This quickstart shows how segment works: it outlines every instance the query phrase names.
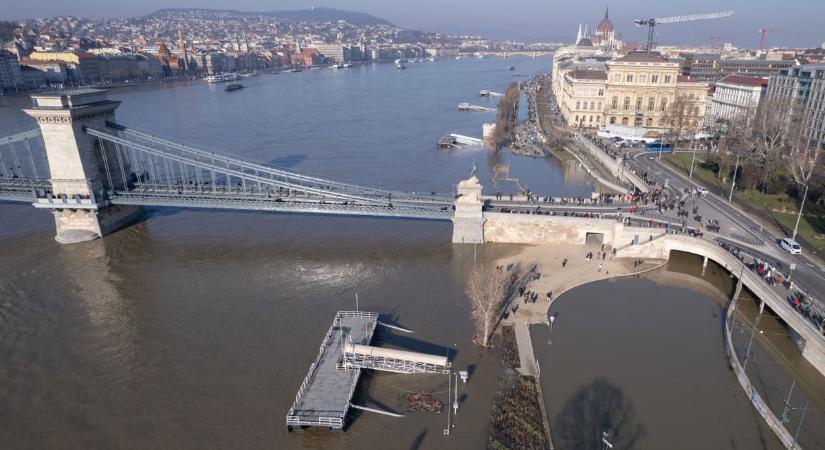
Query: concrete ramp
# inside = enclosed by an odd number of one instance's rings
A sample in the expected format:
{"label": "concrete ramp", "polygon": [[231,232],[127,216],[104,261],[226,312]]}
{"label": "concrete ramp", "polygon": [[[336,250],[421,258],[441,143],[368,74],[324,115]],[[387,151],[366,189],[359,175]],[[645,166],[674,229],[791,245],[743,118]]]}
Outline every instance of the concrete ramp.
{"label": "concrete ramp", "polygon": [[360,368],[378,370],[399,373],[448,373],[451,366],[447,357],[394,349],[390,349],[358,344],[347,343],[345,346],[342,364],[345,369]]}

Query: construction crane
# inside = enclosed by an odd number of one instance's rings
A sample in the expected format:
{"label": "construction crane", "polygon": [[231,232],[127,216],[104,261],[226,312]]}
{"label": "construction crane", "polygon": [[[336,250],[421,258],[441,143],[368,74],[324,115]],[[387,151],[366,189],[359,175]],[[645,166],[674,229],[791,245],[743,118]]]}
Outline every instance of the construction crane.
{"label": "construction crane", "polygon": [[766,38],[769,32],[781,32],[785,30],[781,29],[776,29],[762,28],[757,31],[761,34],[761,35],[759,43],[759,50],[763,50]]}
{"label": "construction crane", "polygon": [[634,23],[637,27],[648,26],[648,35],[646,49],[649,54],[652,50],[655,27],[660,24],[675,23],[699,20],[729,17],[733,15],[735,11],[723,11],[721,12],[676,16],[660,18],[640,19],[635,20]]}

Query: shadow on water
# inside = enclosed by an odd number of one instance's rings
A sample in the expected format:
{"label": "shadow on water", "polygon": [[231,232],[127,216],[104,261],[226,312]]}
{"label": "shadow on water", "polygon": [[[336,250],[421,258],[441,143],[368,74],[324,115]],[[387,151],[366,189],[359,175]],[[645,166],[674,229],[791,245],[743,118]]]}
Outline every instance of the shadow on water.
{"label": "shadow on water", "polygon": [[411,450],[416,450],[420,448],[427,434],[427,430],[423,431],[417,435],[410,447]]}
{"label": "shadow on water", "polygon": [[302,162],[307,159],[307,155],[301,154],[292,154],[290,155],[280,156],[267,161],[267,163],[275,166],[282,169],[291,168],[296,166]]}
{"label": "shadow on water", "polygon": [[633,405],[625,397],[623,392],[619,387],[600,377],[595,379],[590,385],[581,386],[569,401],[565,403],[552,428],[555,442],[561,448],[584,450],[598,450],[603,448],[601,437],[606,430],[609,434],[609,440],[614,448],[635,449],[645,435],[645,428],[637,422]]}

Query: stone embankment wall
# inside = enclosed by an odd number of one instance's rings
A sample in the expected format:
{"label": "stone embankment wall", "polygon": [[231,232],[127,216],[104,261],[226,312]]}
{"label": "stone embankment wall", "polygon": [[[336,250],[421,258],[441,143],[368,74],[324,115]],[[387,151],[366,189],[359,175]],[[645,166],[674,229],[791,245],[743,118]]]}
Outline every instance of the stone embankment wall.
{"label": "stone embankment wall", "polygon": [[626,226],[612,219],[606,219],[518,214],[485,212],[483,229],[484,241],[494,243],[562,244],[585,244],[589,235],[594,235],[597,242],[601,237],[601,242],[618,248],[628,245],[635,240],[639,242],[648,242],[664,234],[664,229]]}
{"label": "stone embankment wall", "polygon": [[592,157],[601,164],[614,176],[619,178],[620,174],[626,180],[631,183],[643,192],[648,192],[650,189],[646,182],[638,176],[626,168],[622,170],[619,161],[613,158],[593,144],[585,139],[580,137],[578,141],[581,145],[581,147],[585,148]]}
{"label": "stone embankment wall", "polygon": [[737,379],[756,410],[774,432],[786,448],[797,450],[801,450],[800,445],[794,445],[794,438],[772,411],[760,394],[756,390],[749,379],[741,363],[736,355],[731,333],[731,318],[734,316],[736,307],[736,298],[729,305],[726,311],[724,332],[725,350],[730,364],[736,375]]}

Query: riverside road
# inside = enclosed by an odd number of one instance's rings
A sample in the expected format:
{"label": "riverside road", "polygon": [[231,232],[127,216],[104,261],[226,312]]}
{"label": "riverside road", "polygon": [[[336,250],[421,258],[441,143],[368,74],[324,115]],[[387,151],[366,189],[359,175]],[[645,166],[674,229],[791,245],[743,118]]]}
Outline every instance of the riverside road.
{"label": "riverside road", "polygon": [[[731,232],[764,241],[764,246],[749,246],[750,251],[782,268],[788,274],[791,263],[796,265],[791,278],[810,293],[825,292],[825,270],[820,262],[803,253],[802,255],[790,255],[778,246],[777,241],[786,236],[779,231],[768,228],[734,205],[708,187],[712,191],[701,197],[699,202],[700,212],[704,217],[719,220],[723,231]],[[649,179],[655,180],[657,184],[662,185],[667,181],[669,189],[682,192],[686,189],[694,189],[700,185],[674,170],[652,154],[637,152],[627,164],[634,165],[643,171],[647,171]]]}

